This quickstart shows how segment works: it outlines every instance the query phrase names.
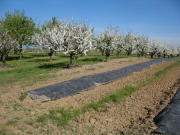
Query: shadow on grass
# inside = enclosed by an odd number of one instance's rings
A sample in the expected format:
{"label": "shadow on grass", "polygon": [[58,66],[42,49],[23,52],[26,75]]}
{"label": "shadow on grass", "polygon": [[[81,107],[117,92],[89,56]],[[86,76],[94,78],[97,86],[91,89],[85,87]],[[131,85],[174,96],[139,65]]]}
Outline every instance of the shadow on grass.
{"label": "shadow on grass", "polygon": [[[23,57],[22,60],[27,59],[31,59],[37,57],[35,58],[42,57],[48,57],[48,53],[23,53]],[[19,60],[19,56],[20,58],[19,54],[10,54],[7,59],[7,61]]]}
{"label": "shadow on grass", "polygon": [[[50,62],[50,59],[49,58],[45,59],[39,59],[41,58],[37,59],[32,59],[27,61],[30,62]],[[53,62],[55,59],[52,59]]]}
{"label": "shadow on grass", "polygon": [[[102,57],[96,58],[98,57],[94,57],[90,58],[84,58],[78,59],[76,63],[78,66],[82,66],[83,65],[95,63],[102,62],[104,61],[104,58]],[[41,68],[47,68],[45,69],[49,68],[53,68],[51,69],[56,68],[68,68],[69,64],[69,60],[66,61],[57,63],[50,63],[44,64],[38,67]],[[48,59],[33,59],[35,60],[31,60],[31,62],[47,62],[50,60]],[[69,56],[65,56],[63,57],[67,57]]]}
{"label": "shadow on grass", "polygon": [[[53,69],[54,67],[54,69],[61,68],[68,68],[69,66],[69,60],[67,61],[56,63],[50,63],[44,64],[39,66],[38,68],[43,68],[48,69],[49,68]],[[104,60],[101,58],[85,58],[83,59],[79,59],[78,58],[77,63],[79,66],[84,65],[90,63],[94,63],[101,62]],[[35,59],[34,63],[35,62],[42,62],[42,59]],[[45,59],[44,62],[47,62],[48,60],[49,59]]]}
{"label": "shadow on grass", "polygon": [[64,68],[68,68],[69,62],[61,62],[59,63],[52,63],[44,64],[38,67],[38,68],[51,69]]}
{"label": "shadow on grass", "polygon": [[48,53],[45,53],[41,54],[33,54],[30,56],[35,57],[48,57]]}
{"label": "shadow on grass", "polygon": [[[19,60],[19,56],[18,55],[16,56],[9,56],[7,57],[7,61]],[[34,57],[32,56],[23,56],[22,60],[25,59],[30,59]]]}
{"label": "shadow on grass", "polygon": [[82,59],[79,59],[78,62],[88,62],[86,63],[91,62],[103,62],[103,58],[86,58]]}

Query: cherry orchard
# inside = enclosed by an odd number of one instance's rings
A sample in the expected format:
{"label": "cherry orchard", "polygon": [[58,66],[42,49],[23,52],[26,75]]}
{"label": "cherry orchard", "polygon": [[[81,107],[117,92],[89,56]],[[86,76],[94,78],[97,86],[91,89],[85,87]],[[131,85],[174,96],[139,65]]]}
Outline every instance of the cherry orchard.
{"label": "cherry orchard", "polygon": [[[131,55],[132,53],[139,56],[145,56],[150,55],[151,58],[157,57],[161,57],[168,58],[176,56],[180,56],[180,47],[169,45],[155,40],[151,40],[146,36],[142,35],[135,35],[134,33],[128,32],[124,34],[119,33],[118,27],[107,27],[103,33],[97,34],[97,36],[94,35],[94,29],[83,23],[68,22],[57,20],[54,16],[47,24],[46,22],[40,27],[36,26],[35,22],[30,18],[24,15],[24,12],[15,11],[13,14],[7,13],[4,18],[0,18],[0,59],[3,63],[2,66],[5,66],[6,60],[9,53],[16,53],[18,49],[20,52],[20,58],[22,58],[23,51],[26,47],[24,46],[31,46],[36,45],[44,51],[49,50],[50,62],[54,53],[58,52],[62,52],[70,57],[70,62],[69,67],[75,67],[77,58],[81,55],[86,55],[88,51],[98,52],[95,50],[99,50],[105,57],[107,62],[112,54],[116,53],[118,57],[121,53],[122,54],[126,53],[127,56]],[[16,20],[19,18],[18,25]],[[21,24],[22,21],[23,23],[25,18],[25,23]]]}
{"label": "cherry orchard", "polygon": [[150,55],[151,59],[155,56],[160,57],[168,57],[178,56],[179,52],[177,47],[168,45],[160,42],[159,41],[151,40],[146,36],[138,36],[130,32],[127,32],[126,35],[119,34],[119,30],[118,27],[107,27],[104,33],[102,33],[98,34],[96,38],[93,33],[93,29],[88,27],[86,24],[80,23],[73,23],[75,22],[66,23],[62,21],[56,21],[55,25],[53,25],[50,27],[43,27],[43,28],[40,33],[36,33],[33,37],[33,41],[35,41],[43,50],[43,48],[47,48],[49,49],[49,53],[50,59],[55,51],[60,51],[66,54],[69,54],[70,58],[70,62],[69,66],[73,68],[76,64],[76,61],[79,55],[86,55],[87,52],[92,50],[95,49],[100,50],[101,54],[106,56],[106,60],[107,62],[110,56],[110,55],[114,53],[115,51],[119,56],[120,52],[125,52],[128,56],[134,53],[140,56]]}
{"label": "cherry orchard", "polygon": [[58,21],[56,25],[50,28],[46,28],[42,30],[42,32],[38,34],[36,33],[33,37],[33,41],[37,43],[42,48],[48,48],[50,52],[50,58],[54,52],[57,51],[61,51],[65,53],[70,55],[70,62],[69,66],[72,67],[76,66],[76,62],[77,58],[80,54],[82,54],[86,55],[87,52],[92,49],[92,45],[93,29],[89,28],[87,25],[80,23],[75,23],[73,22],[67,23],[59,21]]}

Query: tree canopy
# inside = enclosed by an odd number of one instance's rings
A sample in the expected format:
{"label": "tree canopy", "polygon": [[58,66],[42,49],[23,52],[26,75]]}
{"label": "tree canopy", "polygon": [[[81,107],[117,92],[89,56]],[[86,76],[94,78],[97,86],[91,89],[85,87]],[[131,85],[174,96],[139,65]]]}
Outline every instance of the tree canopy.
{"label": "tree canopy", "polygon": [[19,10],[15,10],[14,13],[7,12],[5,13],[4,26],[8,31],[8,32],[11,36],[13,38],[18,42],[18,46],[17,47],[20,53],[20,58],[22,58],[22,47],[23,45],[27,45],[31,44],[31,38],[35,31],[37,30],[36,25],[32,18],[27,16],[26,16],[24,11],[20,12]]}

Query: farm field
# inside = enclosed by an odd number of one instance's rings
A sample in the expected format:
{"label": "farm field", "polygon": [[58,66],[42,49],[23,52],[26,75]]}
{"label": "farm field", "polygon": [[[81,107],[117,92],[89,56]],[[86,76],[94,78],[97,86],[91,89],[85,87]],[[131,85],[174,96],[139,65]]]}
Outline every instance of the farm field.
{"label": "farm field", "polygon": [[0,18],[0,135],[161,135],[180,135],[180,31],[179,27],[180,17],[180,4],[178,0],[170,1],[165,1],[161,0],[155,1],[135,1],[129,0],[125,1],[117,0],[109,1],[83,0],[52,0],[54,1],[34,0],[27,1],[19,0],[0,0],[1,9]]}
{"label": "farm field", "polygon": [[96,87],[96,88],[71,96],[56,100],[43,103],[30,99],[27,95],[20,93],[30,90],[53,84],[81,76],[104,72],[150,60],[148,58],[140,57],[120,57],[112,56],[110,62],[104,62],[104,56],[84,56],[78,59],[77,63],[79,67],[70,69],[66,68],[70,58],[64,55],[58,56],[54,56],[51,63],[47,54],[41,53],[26,53],[23,60],[17,60],[15,55],[10,56],[5,69],[1,69],[0,74],[0,92],[2,93],[0,96],[0,134],[18,135],[25,134],[68,134],[91,134],[100,135],[105,134],[109,135],[114,134],[149,134],[155,127],[152,120],[155,115],[167,105],[179,86],[178,80],[180,77],[180,63],[176,62],[166,62],[154,65],[148,68],[108,84]]}

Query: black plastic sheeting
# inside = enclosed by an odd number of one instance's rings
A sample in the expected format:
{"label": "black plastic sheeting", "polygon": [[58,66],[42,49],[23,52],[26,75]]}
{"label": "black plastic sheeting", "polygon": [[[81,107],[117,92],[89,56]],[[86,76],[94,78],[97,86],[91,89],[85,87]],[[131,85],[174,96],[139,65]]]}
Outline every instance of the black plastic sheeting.
{"label": "black plastic sheeting", "polygon": [[78,78],[77,78],[63,82],[48,86],[33,90],[27,92],[29,96],[33,99],[35,99],[44,102],[44,101],[53,100],[68,96],[72,95],[76,93],[90,89],[102,84],[108,83],[123,77],[125,77],[133,73],[134,72],[141,71],[141,70],[149,67],[154,64],[156,64],[167,61],[175,61],[171,59],[155,59],[149,61],[140,63],[138,64],[132,65],[115,70],[110,71],[102,73],[91,75],[85,76]]}
{"label": "black plastic sheeting", "polygon": [[155,131],[155,133],[159,133],[169,135],[180,135],[180,87],[177,92],[171,101],[169,105],[158,114],[154,119],[154,121],[158,128]]}

